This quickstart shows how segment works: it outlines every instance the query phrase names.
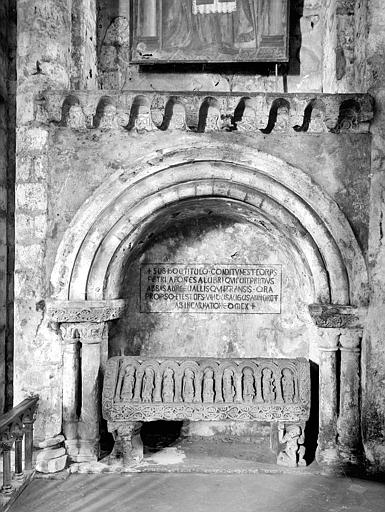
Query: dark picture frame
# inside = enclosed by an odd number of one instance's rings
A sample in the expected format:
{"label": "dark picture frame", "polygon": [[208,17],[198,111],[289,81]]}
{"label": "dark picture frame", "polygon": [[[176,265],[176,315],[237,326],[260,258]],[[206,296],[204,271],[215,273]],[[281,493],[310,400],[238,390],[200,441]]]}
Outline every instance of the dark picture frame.
{"label": "dark picture frame", "polygon": [[287,62],[289,58],[289,0],[132,0],[131,19],[132,46],[131,55],[132,62],[141,64],[168,63],[263,62]]}

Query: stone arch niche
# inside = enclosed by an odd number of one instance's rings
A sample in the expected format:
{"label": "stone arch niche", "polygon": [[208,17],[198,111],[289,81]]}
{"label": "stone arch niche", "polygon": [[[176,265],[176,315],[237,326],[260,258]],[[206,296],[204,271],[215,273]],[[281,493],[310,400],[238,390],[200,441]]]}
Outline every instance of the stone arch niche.
{"label": "stone arch niche", "polygon": [[[236,144],[223,145],[203,142],[192,147],[173,147],[170,151],[154,152],[134,164],[129,170],[117,171],[96,191],[76,214],[59,247],[51,279],[54,292],[47,314],[61,325],[64,341],[64,370],[67,382],[73,374],[74,384],[63,394],[63,418],[68,450],[73,460],[86,460],[98,455],[98,375],[108,356],[108,322],[124,316],[128,302],[123,281],[127,266],[139,256],[151,237],[182,214],[204,217],[210,209],[217,217],[261,227],[261,222],[270,229],[274,240],[281,240],[297,269],[302,268],[302,281],[315,325],[309,328],[308,335],[313,337],[308,344],[320,369],[320,406],[318,456],[320,462],[333,464],[345,460],[353,462],[359,451],[359,408],[352,410],[348,407],[349,397],[358,397],[359,381],[351,372],[352,368],[358,371],[361,333],[361,313],[365,308],[368,296],[367,271],[363,256],[349,224],[336,203],[304,172],[270,155]],[[77,394],[79,387],[75,384],[79,341],[82,347],[81,376],[82,407],[80,413]],[[337,352],[341,347],[341,383],[337,363]]]}
{"label": "stone arch niche", "polygon": [[[307,260],[298,244],[301,234],[300,228],[294,218],[287,217],[283,226],[281,217],[271,220],[264,211],[238,201],[221,198],[200,197],[178,201],[160,210],[156,215],[142,226],[140,235],[129,251],[124,245],[118,253],[126,256],[115,262],[116,270],[111,275],[118,295],[127,298],[127,313],[111,330],[109,338],[109,356],[124,352],[129,355],[184,357],[309,357],[309,348],[313,359],[317,360],[317,353],[312,342],[315,328],[308,311],[308,297],[314,295],[314,281]],[[222,311],[189,309],[186,301],[182,307],[182,312],[170,311],[166,314],[159,314],[159,301],[155,299],[145,299],[147,289],[151,290],[154,282],[159,286],[162,281],[148,274],[149,267],[153,266],[173,270],[171,263],[176,265],[176,270],[187,266],[189,270],[206,265],[219,265],[219,271],[225,267],[246,270],[256,264],[283,266],[282,300],[278,300],[272,315],[267,308],[241,310]],[[317,249],[310,246],[309,250],[315,250],[313,265],[317,265]],[[203,291],[199,284],[194,287],[197,296]],[[198,299],[203,307],[210,299]],[[292,239],[287,233],[298,233]],[[174,300],[171,304],[171,310],[176,306]],[[257,290],[263,290],[263,284]]]}

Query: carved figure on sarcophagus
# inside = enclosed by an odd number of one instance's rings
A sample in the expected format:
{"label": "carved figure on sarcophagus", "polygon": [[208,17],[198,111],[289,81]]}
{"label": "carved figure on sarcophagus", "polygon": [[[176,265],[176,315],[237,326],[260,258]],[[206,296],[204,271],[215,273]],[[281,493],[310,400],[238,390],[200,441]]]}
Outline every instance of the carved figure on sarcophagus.
{"label": "carved figure on sarcophagus", "polygon": [[304,460],[305,448],[303,445],[304,441],[304,430],[302,426],[294,424],[286,426],[286,429],[281,423],[278,430],[278,439],[281,444],[285,444],[285,448],[278,454],[277,463],[282,466],[293,467],[302,466],[306,465],[306,461]]}
{"label": "carved figure on sarcophagus", "polygon": [[243,369],[243,400],[247,403],[252,403],[255,396],[255,384],[254,373],[252,369],[247,367]]}
{"label": "carved figure on sarcophagus", "polygon": [[195,377],[194,373],[191,369],[187,368],[184,373],[183,379],[182,394],[184,403],[185,402],[193,402],[195,393],[195,388],[194,383]]}
{"label": "carved figure on sarcophagus", "polygon": [[209,367],[205,369],[203,379],[203,402],[206,403],[213,403],[214,401],[214,372],[212,368]]}
{"label": "carved figure on sarcophagus", "polygon": [[223,396],[224,400],[226,403],[235,401],[234,400],[235,394],[234,377],[234,373],[230,368],[226,368],[223,373]]}
{"label": "carved figure on sarcophagus", "polygon": [[270,368],[264,368],[262,372],[262,394],[264,402],[274,402],[276,398],[276,390],[275,381],[274,377],[273,372]]}
{"label": "carved figure on sarcophagus", "polygon": [[168,403],[173,402],[174,400],[175,385],[174,376],[174,372],[171,368],[167,368],[164,373],[163,377],[162,394],[162,401]]}
{"label": "carved figure on sarcophagus", "polygon": [[119,377],[118,381],[116,394],[116,398],[122,400],[132,400],[135,384],[135,369],[133,366],[129,365],[125,367],[122,367],[119,373]]}
{"label": "carved figure on sarcophagus", "polygon": [[152,401],[154,386],[154,379],[155,373],[153,368],[149,367],[147,367],[144,374],[142,384],[142,402],[147,403],[151,403]]}
{"label": "carved figure on sarcophagus", "polygon": [[283,402],[288,403],[293,403],[295,395],[295,387],[293,374],[291,370],[287,368],[282,370],[281,385]]}

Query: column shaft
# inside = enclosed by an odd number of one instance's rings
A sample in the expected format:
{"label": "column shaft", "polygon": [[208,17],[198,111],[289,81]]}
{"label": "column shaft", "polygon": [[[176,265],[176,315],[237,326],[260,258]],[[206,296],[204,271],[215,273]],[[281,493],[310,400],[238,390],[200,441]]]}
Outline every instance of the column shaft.
{"label": "column shaft", "polygon": [[25,429],[25,436],[24,440],[25,446],[25,470],[30,471],[28,470],[32,470],[32,465],[33,443],[33,427],[34,429],[33,421],[28,421],[30,422],[26,422],[24,427]]}
{"label": "column shaft", "polygon": [[79,386],[79,350],[77,339],[65,344],[63,354],[63,432],[67,440],[77,439],[77,430],[79,401],[80,397],[78,396]]}
{"label": "column shaft", "polygon": [[79,325],[78,331],[82,345],[81,366],[81,413],[78,426],[78,443],[79,453],[76,458],[77,462],[93,460],[97,460],[99,453],[99,431],[101,400],[100,386],[101,370],[101,348],[105,327],[105,323],[84,323]]}
{"label": "column shaft", "polygon": [[338,461],[337,436],[337,407],[338,403],[337,396],[337,360],[336,356],[339,331],[332,329],[319,329],[320,338],[319,344],[319,432],[317,454],[317,461],[322,464],[333,464]]}
{"label": "column shaft", "polygon": [[360,349],[361,331],[357,330],[347,330],[342,333],[340,338],[341,350],[340,400],[340,413],[338,421],[338,431],[341,454],[346,461],[354,463],[357,459],[361,450],[360,408]]}
{"label": "column shaft", "polygon": [[11,444],[5,443],[4,442],[3,446],[3,484],[1,489],[1,493],[6,495],[12,493],[13,489],[11,481],[11,459],[10,455],[11,451]]}
{"label": "column shaft", "polygon": [[22,442],[23,438],[22,436],[18,436],[15,441],[15,478],[18,480],[23,480],[24,477],[22,465]]}

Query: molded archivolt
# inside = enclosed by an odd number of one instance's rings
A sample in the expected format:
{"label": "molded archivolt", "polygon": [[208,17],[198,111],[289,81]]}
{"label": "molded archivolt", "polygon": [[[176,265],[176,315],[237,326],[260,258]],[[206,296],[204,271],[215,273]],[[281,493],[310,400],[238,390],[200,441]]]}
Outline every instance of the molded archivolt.
{"label": "molded archivolt", "polygon": [[309,297],[309,302],[361,305],[367,304],[367,270],[363,256],[349,224],[337,205],[307,174],[279,159],[250,148],[234,144],[214,144],[197,144],[192,148],[174,147],[167,152],[154,153],[135,163],[130,170],[118,171],[96,191],[76,214],[59,247],[51,279],[54,290],[53,298],[59,300],[93,300],[119,297],[118,275],[130,251],[143,234],[143,230],[178,202],[209,199],[233,201],[252,212],[256,210],[267,217],[277,228],[286,233],[292,244],[300,254],[312,276],[315,297]]}

